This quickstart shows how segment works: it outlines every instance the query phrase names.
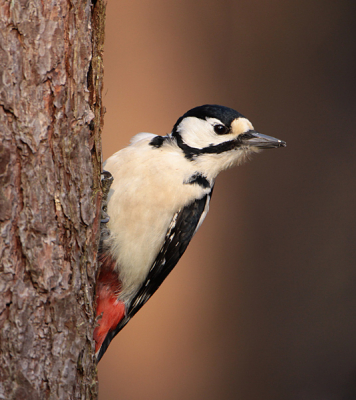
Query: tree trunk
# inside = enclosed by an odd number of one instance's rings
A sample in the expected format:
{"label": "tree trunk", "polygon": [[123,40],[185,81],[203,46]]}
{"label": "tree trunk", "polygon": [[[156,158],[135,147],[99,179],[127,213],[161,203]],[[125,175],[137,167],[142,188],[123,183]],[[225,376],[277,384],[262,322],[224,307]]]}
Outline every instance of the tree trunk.
{"label": "tree trunk", "polygon": [[105,7],[102,1],[76,0],[0,0],[0,263],[0,399],[97,399],[97,381],[92,334],[95,324],[94,286],[97,267],[96,259],[98,243],[101,195],[100,181],[102,109],[101,104],[102,80],[102,51],[104,32]]}

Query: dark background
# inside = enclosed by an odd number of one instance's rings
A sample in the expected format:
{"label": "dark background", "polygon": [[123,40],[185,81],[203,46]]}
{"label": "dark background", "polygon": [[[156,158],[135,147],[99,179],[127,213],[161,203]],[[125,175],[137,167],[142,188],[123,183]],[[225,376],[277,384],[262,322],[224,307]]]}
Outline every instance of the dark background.
{"label": "dark background", "polygon": [[269,0],[229,1],[225,0],[141,1],[123,0],[108,2],[105,53],[105,104],[107,109],[103,139],[104,159],[128,144],[129,138],[140,131],[164,134],[170,131],[177,118],[190,108],[207,103],[222,104],[236,109],[250,119],[258,131],[287,141],[287,148],[265,151],[243,166],[221,174],[217,181],[209,215],[179,264],[155,295],[113,342],[99,365],[100,400],[179,399],[300,400],[356,400],[356,230],[355,226],[356,120],[356,2],[352,0]]}

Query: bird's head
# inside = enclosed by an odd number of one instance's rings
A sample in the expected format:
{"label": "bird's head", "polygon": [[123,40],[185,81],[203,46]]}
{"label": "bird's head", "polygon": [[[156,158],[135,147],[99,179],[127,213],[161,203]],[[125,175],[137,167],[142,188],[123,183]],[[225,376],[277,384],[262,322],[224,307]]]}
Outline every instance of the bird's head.
{"label": "bird's head", "polygon": [[211,170],[211,174],[216,176],[220,171],[232,166],[239,164],[247,158],[249,154],[265,149],[283,147],[287,146],[285,142],[276,138],[261,134],[256,131],[250,121],[241,114],[230,108],[217,105],[204,105],[192,109],[179,118],[172,130],[172,136],[184,153],[186,158],[197,163],[204,164],[207,169]]}

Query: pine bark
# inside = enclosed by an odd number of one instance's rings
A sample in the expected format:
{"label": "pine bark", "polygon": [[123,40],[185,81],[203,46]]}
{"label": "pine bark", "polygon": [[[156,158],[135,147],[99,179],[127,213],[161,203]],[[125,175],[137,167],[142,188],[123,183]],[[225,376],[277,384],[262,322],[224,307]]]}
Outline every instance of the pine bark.
{"label": "pine bark", "polygon": [[96,259],[99,235],[101,193],[100,184],[101,150],[100,135],[103,117],[101,101],[103,68],[102,61],[105,9],[103,1],[75,0],[0,0],[0,399],[97,399],[97,376],[94,354],[93,331],[95,323],[94,285],[97,267]]}

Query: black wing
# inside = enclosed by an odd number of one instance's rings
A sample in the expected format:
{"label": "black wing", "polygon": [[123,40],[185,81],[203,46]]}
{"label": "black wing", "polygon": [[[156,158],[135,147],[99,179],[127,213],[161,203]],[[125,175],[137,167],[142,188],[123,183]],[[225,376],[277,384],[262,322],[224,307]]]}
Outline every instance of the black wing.
{"label": "black wing", "polygon": [[183,254],[196,231],[196,229],[203,214],[209,204],[212,191],[201,199],[195,201],[185,207],[175,214],[165,237],[165,241],[152,266],[145,281],[131,303],[123,320],[118,325],[113,336],[117,334],[150,298],[155,292],[175,266]]}
{"label": "black wing", "polygon": [[165,237],[165,241],[153,264],[145,281],[137,294],[131,303],[127,313],[127,318],[131,319],[155,292],[175,266],[185,251],[194,234],[204,211],[209,204],[211,193],[200,199],[195,201],[175,214]]}

